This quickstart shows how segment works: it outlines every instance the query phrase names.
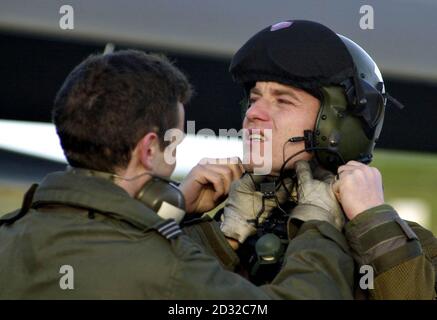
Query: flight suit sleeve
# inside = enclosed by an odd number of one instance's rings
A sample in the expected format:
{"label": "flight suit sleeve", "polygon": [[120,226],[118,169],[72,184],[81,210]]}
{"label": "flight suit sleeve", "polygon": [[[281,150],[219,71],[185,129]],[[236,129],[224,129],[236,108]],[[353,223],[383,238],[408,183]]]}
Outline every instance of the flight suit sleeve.
{"label": "flight suit sleeve", "polygon": [[360,268],[365,265],[371,266],[374,274],[374,284],[373,289],[369,288],[368,294],[370,299],[435,299],[435,273],[432,263],[423,250],[418,237],[408,223],[401,219],[397,213],[391,206],[385,204],[370,209],[362,213],[345,225],[345,234],[351,248],[354,257]]}
{"label": "flight suit sleeve", "polygon": [[347,252],[347,244],[345,239],[335,228],[324,222],[316,221],[309,221],[302,225],[296,237],[291,241],[286,251],[283,265],[280,271],[270,284],[258,287],[239,275],[224,269],[216,259],[206,254],[200,246],[194,244],[190,237],[182,236],[174,241],[174,253],[178,255],[171,278],[172,298],[178,298],[177,293],[185,292],[184,299],[353,299],[352,295],[354,264],[353,260]]}

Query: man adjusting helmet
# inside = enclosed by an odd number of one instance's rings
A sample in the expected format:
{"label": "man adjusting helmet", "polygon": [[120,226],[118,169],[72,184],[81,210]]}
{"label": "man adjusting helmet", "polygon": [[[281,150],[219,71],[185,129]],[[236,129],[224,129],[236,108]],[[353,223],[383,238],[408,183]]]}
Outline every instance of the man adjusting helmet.
{"label": "man adjusting helmet", "polygon": [[[398,102],[386,93],[382,76],[375,62],[363,49],[351,40],[318,23],[300,20],[290,20],[271,25],[254,35],[236,53],[231,61],[230,71],[235,81],[244,87],[247,104],[243,126],[245,130],[246,174],[232,185],[228,201],[223,212],[222,232],[232,241],[245,260],[253,281],[269,281],[276,266],[281,264],[280,254],[287,245],[292,246],[295,237],[310,223],[317,223],[317,228],[324,236],[342,244],[348,242],[358,267],[370,266],[374,272],[376,286],[385,286],[385,291],[369,289],[370,298],[434,298],[435,273],[426,250],[421,245],[424,236],[436,240],[432,235],[418,225],[401,220],[395,210],[385,203],[381,175],[377,169],[369,166],[374,148],[382,128],[387,100],[402,108]],[[257,175],[259,162],[255,161],[259,150],[264,150],[263,158],[272,166],[269,174]],[[309,243],[308,250],[324,250]],[[411,290],[411,280],[416,278],[416,290]],[[407,273],[400,272],[407,264],[409,268]]]}

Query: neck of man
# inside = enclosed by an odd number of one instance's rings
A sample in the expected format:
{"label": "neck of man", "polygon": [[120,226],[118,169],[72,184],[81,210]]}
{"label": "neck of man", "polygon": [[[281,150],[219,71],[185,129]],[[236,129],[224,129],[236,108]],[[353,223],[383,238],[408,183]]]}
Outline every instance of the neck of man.
{"label": "neck of man", "polygon": [[151,176],[147,174],[143,174],[146,172],[144,168],[145,167],[127,165],[129,166],[126,169],[116,170],[116,175],[123,178],[115,178],[114,183],[123,189],[132,197],[136,197],[136,196],[145,184],[145,183],[151,179]]}

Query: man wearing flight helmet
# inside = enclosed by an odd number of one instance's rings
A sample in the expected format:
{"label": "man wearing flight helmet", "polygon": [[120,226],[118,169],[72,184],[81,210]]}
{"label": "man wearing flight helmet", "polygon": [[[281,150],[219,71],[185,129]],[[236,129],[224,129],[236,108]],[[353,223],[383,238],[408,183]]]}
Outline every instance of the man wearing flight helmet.
{"label": "man wearing flight helmet", "polygon": [[[413,223],[402,221],[395,210],[384,202],[382,179],[378,170],[367,165],[372,159],[372,151],[381,131],[387,99],[395,105],[400,104],[386,93],[381,73],[372,58],[360,47],[352,41],[315,22],[297,20],[281,22],[263,29],[246,42],[233,57],[230,68],[234,80],[244,86],[248,106],[242,127],[246,130],[245,146],[250,150],[246,167],[247,174],[233,184],[223,214],[222,231],[238,250],[249,271],[249,277],[256,282],[267,282],[281,263],[281,253],[286,245],[293,246],[293,237],[304,229],[307,221],[318,220],[318,233],[342,245],[347,240],[349,245],[343,249],[353,256],[358,267],[370,266],[374,273],[374,289],[364,293],[375,299],[435,298],[435,269],[437,250],[437,241],[430,232]],[[267,176],[256,175],[257,164],[253,150],[263,150],[268,143],[271,148],[271,173]],[[308,250],[324,250],[318,247],[308,244]],[[360,275],[357,271],[357,289]]]}

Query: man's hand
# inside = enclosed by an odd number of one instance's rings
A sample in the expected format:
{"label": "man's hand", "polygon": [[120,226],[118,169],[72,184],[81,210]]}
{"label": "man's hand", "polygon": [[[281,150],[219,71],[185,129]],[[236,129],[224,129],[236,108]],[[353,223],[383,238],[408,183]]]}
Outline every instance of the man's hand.
{"label": "man's hand", "polygon": [[298,204],[293,210],[291,214],[291,219],[298,219],[302,221],[317,220],[325,221],[331,224],[339,230],[343,229],[344,221],[344,214],[335,196],[331,186],[334,181],[334,175],[328,171],[318,167],[314,170],[314,180],[310,165],[307,161],[302,160],[297,162],[295,168],[298,181]]}
{"label": "man's hand", "polygon": [[[281,185],[275,193],[276,199],[271,197],[263,198],[263,193],[257,191],[257,187],[260,183],[273,180],[273,177],[246,174],[239,180],[232,183],[231,190],[229,194],[228,200],[225,206],[223,215],[224,219],[221,226],[222,231],[226,237],[237,240],[241,244],[250,236],[256,233],[255,221],[257,218],[261,225],[270,215],[273,209],[277,207],[277,203],[282,204],[289,198],[289,192]],[[288,179],[283,182],[290,189],[291,180]]]}
{"label": "man's hand", "polygon": [[230,188],[232,182],[240,178],[244,170],[239,158],[215,159],[210,159],[206,158],[201,160],[189,173],[182,182],[179,187],[184,195],[186,204],[186,209],[187,213],[204,213],[216,207],[226,196],[229,192]]}
{"label": "man's hand", "polygon": [[382,180],[379,170],[356,161],[349,161],[347,164],[339,167],[338,172],[339,179],[333,184],[333,189],[339,202],[340,202],[347,217],[351,220],[365,210],[384,204],[384,198]]}

